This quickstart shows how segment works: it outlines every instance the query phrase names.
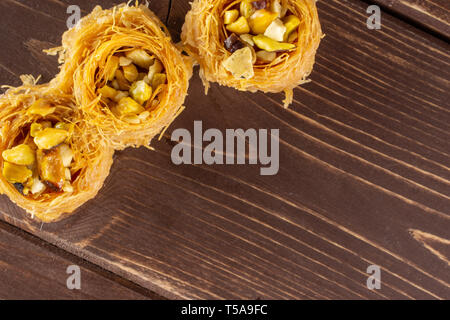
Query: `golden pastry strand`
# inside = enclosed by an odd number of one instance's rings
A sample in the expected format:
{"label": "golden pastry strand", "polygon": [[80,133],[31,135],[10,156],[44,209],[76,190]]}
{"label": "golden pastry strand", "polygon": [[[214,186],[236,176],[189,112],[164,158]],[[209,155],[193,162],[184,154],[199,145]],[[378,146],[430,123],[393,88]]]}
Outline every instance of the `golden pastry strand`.
{"label": "golden pastry strand", "polygon": [[173,43],[166,28],[154,14],[145,6],[129,6],[124,4],[107,10],[96,7],[92,13],[81,19],[78,25],[63,35],[63,45],[60,49],[64,63],[60,73],[51,84],[66,92],[73,92],[85,120],[91,125],[97,128],[100,135],[117,149],[123,149],[130,146],[137,147],[150,144],[151,139],[163,131],[184,108],[183,104],[187,93],[189,81],[192,74],[192,66],[191,59],[182,55]]}
{"label": "golden pastry strand", "polygon": [[183,27],[182,34],[183,47],[200,65],[200,73],[207,93],[209,86],[209,82],[217,82],[222,85],[233,87],[241,91],[286,92],[286,97],[284,104],[286,108],[292,101],[293,95],[291,90],[298,85],[305,83],[313,68],[315,57],[322,35],[321,28],[316,7],[315,0],[194,0]]}
{"label": "golden pastry strand", "polygon": [[113,149],[100,140],[92,129],[85,127],[70,96],[58,94],[49,85],[37,86],[25,86],[9,89],[6,94],[0,97],[0,126],[1,130],[0,141],[0,193],[6,194],[12,201],[43,222],[53,222],[72,212],[97,194],[109,173],[112,162]]}

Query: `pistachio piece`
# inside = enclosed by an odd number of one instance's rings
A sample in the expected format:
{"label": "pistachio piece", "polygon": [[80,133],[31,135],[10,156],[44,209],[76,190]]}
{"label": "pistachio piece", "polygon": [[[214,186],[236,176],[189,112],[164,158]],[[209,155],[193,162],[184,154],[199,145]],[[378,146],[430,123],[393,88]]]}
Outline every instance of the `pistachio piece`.
{"label": "pistachio piece", "polygon": [[158,73],[154,75],[152,82],[152,86],[153,90],[155,90],[161,85],[165,84],[167,79],[167,78],[166,74],[162,73]]}
{"label": "pistachio piece", "polygon": [[75,124],[71,123],[61,122],[57,122],[54,127],[55,129],[59,129],[67,131],[69,134],[70,135],[72,134],[75,128]]}
{"label": "pistachio piece", "polygon": [[233,10],[229,10],[225,11],[224,16],[224,24],[226,24],[226,25],[234,22],[239,16],[239,11],[235,9]]}
{"label": "pistachio piece", "polygon": [[257,47],[263,50],[271,52],[284,51],[290,50],[295,48],[296,47],[294,44],[286,43],[281,43],[263,35],[258,35],[253,37],[253,41],[254,41]]}
{"label": "pistachio piece", "polygon": [[117,95],[117,91],[113,88],[110,87],[106,85],[99,89],[98,88],[98,93],[100,93],[103,97],[107,98],[112,99]]}
{"label": "pistachio piece", "polygon": [[27,115],[39,115],[43,117],[45,117],[55,112],[56,108],[57,107],[52,107],[45,101],[41,99],[38,99],[29,107],[27,111]]}
{"label": "pistachio piece", "polygon": [[[250,16],[248,23],[253,34],[263,34],[266,30],[269,25],[278,17],[278,13],[271,12],[265,9],[261,9],[263,10],[258,10]],[[243,33],[247,33],[249,32],[245,32]]]}
{"label": "pistachio piece", "polygon": [[29,145],[25,144],[21,144],[19,145],[14,147],[10,149],[3,151],[2,156],[4,160],[17,165],[22,165],[26,166],[31,165],[35,162],[35,155],[34,151]]}
{"label": "pistachio piece", "polygon": [[250,34],[244,34],[240,35],[241,40],[248,44],[248,45],[253,46],[255,45],[253,41],[253,36]]}
{"label": "pistachio piece", "polygon": [[136,81],[139,75],[138,71],[135,65],[134,64],[130,64],[130,65],[122,67],[124,76],[127,81],[132,82]]}
{"label": "pistachio piece", "polygon": [[227,25],[226,29],[237,34],[243,34],[248,33],[250,32],[250,28],[247,19],[244,17],[242,16],[234,22],[228,25]]}
{"label": "pistachio piece", "polygon": [[249,18],[252,14],[254,10],[252,5],[251,4],[251,0],[242,0],[240,4],[240,12],[241,16],[246,17],[244,18]]}
{"label": "pistachio piece", "polygon": [[128,81],[125,77],[123,73],[119,68],[115,73],[115,77],[119,86],[119,89],[123,91],[128,91],[130,87],[130,85]]}
{"label": "pistachio piece", "polygon": [[120,90],[120,87],[118,82],[117,79],[114,79],[111,83],[112,87],[117,90]]}
{"label": "pistachio piece", "polygon": [[106,78],[108,81],[112,81],[114,78],[116,70],[120,67],[119,66],[120,61],[119,57],[113,56],[111,56],[106,63],[105,68],[105,72]]}
{"label": "pistachio piece", "polygon": [[129,96],[129,92],[125,91],[118,91],[117,95],[115,96],[113,100],[116,102],[120,102],[121,99]]}
{"label": "pistachio piece", "polygon": [[289,36],[291,33],[292,32],[298,28],[300,24],[300,19],[297,17],[293,15],[290,15],[285,18],[284,19],[284,24],[286,28],[286,32],[285,32],[283,41],[288,41]]}
{"label": "pistachio piece", "polygon": [[4,162],[2,173],[6,180],[13,184],[18,183],[24,184],[32,175],[32,171],[25,166],[13,164],[8,162]]}
{"label": "pistachio piece", "polygon": [[34,138],[38,132],[44,129],[41,123],[33,123],[32,125],[31,123],[30,130],[30,136]]}
{"label": "pistachio piece", "polygon": [[[137,65],[142,68],[147,69],[148,69],[153,62],[154,58],[145,51],[146,50],[140,49],[136,49],[126,53],[126,57],[131,60]],[[135,80],[130,80],[133,81]]]}
{"label": "pistachio piece", "polygon": [[288,38],[288,42],[291,43],[295,42],[298,38],[298,33],[297,31],[293,31],[289,36]]}
{"label": "pistachio piece", "polygon": [[132,98],[137,102],[142,105],[149,99],[151,98],[152,94],[152,89],[148,84],[143,81],[138,81],[133,83],[131,87],[129,92]]}
{"label": "pistachio piece", "polygon": [[50,149],[60,144],[65,141],[68,137],[69,136],[69,132],[65,130],[52,128],[46,128],[36,134],[36,137],[34,137],[34,141],[38,148],[41,149]]}
{"label": "pistachio piece", "polygon": [[117,111],[121,116],[125,115],[134,114],[139,114],[145,111],[145,109],[138,103],[133,99],[129,97],[124,97],[126,98],[122,98],[117,106]]}
{"label": "pistachio piece", "polygon": [[122,67],[130,65],[130,64],[134,62],[130,59],[126,57],[122,56],[121,56],[119,61],[119,65]]}

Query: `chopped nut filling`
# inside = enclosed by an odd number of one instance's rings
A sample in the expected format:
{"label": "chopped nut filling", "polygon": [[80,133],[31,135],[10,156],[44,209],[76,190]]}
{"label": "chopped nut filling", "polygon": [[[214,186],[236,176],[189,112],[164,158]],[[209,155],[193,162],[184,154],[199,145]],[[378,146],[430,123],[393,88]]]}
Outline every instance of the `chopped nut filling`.
{"label": "chopped nut filling", "polygon": [[105,67],[105,81],[101,82],[106,84],[97,88],[97,92],[101,97],[102,103],[109,108],[116,117],[131,124],[140,124],[148,119],[153,109],[157,107],[159,103],[158,96],[161,92],[167,81],[167,77],[162,63],[156,57],[145,50],[141,49],[124,49],[110,57]]}
{"label": "chopped nut filling", "polygon": [[48,120],[48,118],[53,119],[52,115],[57,108],[44,100],[39,99],[28,108],[27,114],[38,115],[42,118],[23,128],[21,135],[16,140],[16,145],[2,152],[3,163],[2,174],[17,190],[25,196],[29,196],[35,199],[46,193],[63,192],[73,192],[71,167],[73,162],[74,154],[70,146],[70,142],[74,127],[73,124]]}
{"label": "chopped nut filling", "polygon": [[[229,52],[233,53],[236,51],[245,47],[245,45],[237,35],[233,33],[225,40],[224,45],[225,43],[225,47]],[[242,39],[242,40],[246,41],[243,39]]]}
{"label": "chopped nut filling", "polygon": [[[298,37],[298,29],[302,20],[287,9],[282,6],[281,0],[243,0],[232,2],[223,13],[224,35],[225,33],[224,48],[233,54],[223,62],[224,68],[228,71],[235,77],[241,79],[243,78],[248,79],[254,76],[253,67],[263,66],[271,63],[278,57],[296,48],[296,44]],[[250,58],[253,62],[250,66],[248,62]],[[242,50],[246,47],[250,48],[250,50]],[[241,63],[246,62],[244,66]],[[242,70],[245,66],[246,70]]]}

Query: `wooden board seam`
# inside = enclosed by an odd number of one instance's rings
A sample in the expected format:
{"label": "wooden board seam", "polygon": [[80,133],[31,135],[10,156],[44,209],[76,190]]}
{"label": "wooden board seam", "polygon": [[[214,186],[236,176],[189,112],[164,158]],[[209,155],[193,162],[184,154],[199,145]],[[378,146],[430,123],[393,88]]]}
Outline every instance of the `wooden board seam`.
{"label": "wooden board seam", "polygon": [[49,252],[50,253],[74,262],[75,264],[91,271],[102,277],[115,282],[119,285],[131,290],[153,300],[165,300],[166,298],[122,277],[107,270],[98,265],[84,259],[81,256],[75,255],[53,244],[9,223],[4,220],[0,220],[0,230],[6,231],[8,233],[19,237],[29,243]]}

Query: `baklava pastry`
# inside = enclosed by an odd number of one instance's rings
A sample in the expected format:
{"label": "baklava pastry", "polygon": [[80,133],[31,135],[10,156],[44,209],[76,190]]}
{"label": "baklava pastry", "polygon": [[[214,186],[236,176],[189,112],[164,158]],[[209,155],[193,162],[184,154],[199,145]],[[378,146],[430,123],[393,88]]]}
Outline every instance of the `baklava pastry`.
{"label": "baklava pastry", "polygon": [[222,85],[232,87],[242,91],[285,92],[286,96],[284,103],[286,108],[293,100],[293,88],[305,82],[312,71],[316,52],[322,37],[322,33],[316,6],[316,0],[193,0],[191,11],[187,14],[182,33],[183,48],[200,64],[200,74],[207,93],[210,82],[216,82]]}
{"label": "baklava pastry", "polygon": [[162,132],[184,108],[183,104],[187,93],[189,80],[192,74],[191,58],[182,55],[172,42],[171,38],[166,28],[156,16],[145,6],[129,6],[125,4],[106,10],[97,7],[79,22],[76,27],[66,32],[63,37],[62,58],[64,62],[60,75],[52,82],[67,92],[73,77],[73,93],[86,121],[98,129],[100,135],[111,143],[115,149],[123,149],[130,146],[137,147],[148,144],[154,136]]}
{"label": "baklava pastry", "polygon": [[36,218],[44,222],[53,222],[72,212],[97,194],[109,173],[113,157],[113,149],[98,139],[93,130],[85,126],[78,115],[71,97],[57,94],[47,85],[41,86],[24,86],[17,88],[12,88],[0,97],[0,193],[5,194],[15,203]]}

